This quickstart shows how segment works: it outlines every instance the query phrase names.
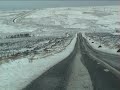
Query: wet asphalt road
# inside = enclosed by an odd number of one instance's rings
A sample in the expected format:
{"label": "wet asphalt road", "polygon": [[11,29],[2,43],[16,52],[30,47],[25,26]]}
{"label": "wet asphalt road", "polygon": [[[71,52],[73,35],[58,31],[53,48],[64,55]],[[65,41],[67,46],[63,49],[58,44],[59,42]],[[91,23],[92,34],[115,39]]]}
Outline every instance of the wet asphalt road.
{"label": "wet asphalt road", "polygon": [[[32,82],[26,87],[22,90],[67,90],[67,88],[66,88],[69,82],[68,81],[70,80],[68,80],[72,71],[71,68],[75,58],[76,54],[77,52],[78,54],[78,49],[81,53],[81,59],[83,63],[86,67],[87,68],[89,73],[91,77],[92,83],[94,87],[94,90],[120,90],[120,81],[116,75],[109,71],[110,72],[105,72],[105,67],[101,66],[103,65],[98,64],[98,62],[94,60],[95,59],[88,54],[89,53],[91,53],[96,57],[106,62],[118,70],[119,70],[120,67],[119,66],[120,57],[119,56],[105,53],[95,50],[90,46],[89,45],[83,37],[82,37],[80,33],[78,36],[79,40],[79,45],[77,41],[77,43],[74,52],[68,57],[64,60],[59,63],[53,67],[49,69],[49,70]],[[81,89],[76,89],[79,90],[83,90]],[[77,47],[80,46],[80,48]],[[85,89],[88,90],[90,89]],[[76,90],[75,88],[74,90]]]}

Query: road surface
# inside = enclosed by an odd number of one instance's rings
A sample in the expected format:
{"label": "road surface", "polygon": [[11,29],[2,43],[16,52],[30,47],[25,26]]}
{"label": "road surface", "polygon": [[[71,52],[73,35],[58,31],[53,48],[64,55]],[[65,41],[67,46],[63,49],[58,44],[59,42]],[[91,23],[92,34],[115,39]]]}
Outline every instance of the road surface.
{"label": "road surface", "polygon": [[70,56],[53,67],[49,69],[49,70],[32,82],[26,87],[22,90],[94,90],[120,90],[120,86],[119,73],[120,65],[119,67],[120,58],[118,55],[114,55],[106,53],[101,52],[96,50],[91,47],[87,41],[83,38],[81,34],[78,34],[78,36],[76,46],[73,52]]}
{"label": "road surface", "polygon": [[80,41],[81,39],[80,43],[81,41],[80,48],[82,57],[82,61],[87,68],[91,77],[92,82],[93,84],[94,90],[120,90],[120,70],[119,72],[120,67],[119,62],[120,64],[120,56],[118,55],[110,54],[99,51],[96,50],[92,48],[86,40],[80,35],[79,34]]}

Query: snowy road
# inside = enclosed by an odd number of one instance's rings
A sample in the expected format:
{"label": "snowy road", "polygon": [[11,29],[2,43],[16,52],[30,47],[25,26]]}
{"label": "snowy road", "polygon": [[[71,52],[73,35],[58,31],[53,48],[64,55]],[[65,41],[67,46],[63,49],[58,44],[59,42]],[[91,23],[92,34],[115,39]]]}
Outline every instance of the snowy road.
{"label": "snowy road", "polygon": [[89,44],[83,37],[82,40],[82,44],[84,45],[81,45],[85,48],[80,50],[83,50],[81,51],[87,54],[89,56],[95,60],[101,65],[108,69],[113,73],[119,78],[120,78],[120,56],[118,55],[112,54],[108,53],[110,54],[104,52],[93,49]]}
{"label": "snowy road", "polygon": [[[73,53],[68,57],[64,60],[59,63],[50,69],[41,76],[35,80],[23,90],[93,90],[92,85],[93,85],[95,90],[120,90],[119,82],[120,84],[119,75],[120,77],[119,70],[119,63],[120,57],[116,55],[113,55],[101,52],[94,49],[90,46],[82,36],[81,34],[78,34],[78,41],[76,45],[76,47]],[[90,78],[91,75],[91,80]],[[92,79],[92,84],[91,82]],[[83,61],[83,65],[82,63]],[[86,65],[86,69],[85,67]],[[87,70],[88,68],[88,72]],[[88,75],[90,74],[90,76]],[[89,71],[89,74],[88,73]]]}
{"label": "snowy road", "polygon": [[80,38],[80,43],[81,41],[80,48],[82,57],[82,61],[83,63],[87,68],[91,77],[92,82],[94,89],[95,90],[120,90],[120,84],[119,86],[120,80],[120,70],[119,72],[120,68],[119,64],[120,60],[120,56],[118,55],[109,54],[104,52],[99,51],[92,48],[87,41],[83,38],[82,39],[82,35],[78,38]]}
{"label": "snowy road", "polygon": [[76,45],[75,49],[71,55],[61,62],[56,65],[50,69],[45,73],[41,76],[35,80],[29,85],[23,90],[81,90],[79,89],[84,90],[93,90],[92,83],[89,75],[87,70],[83,64],[82,65],[81,58],[79,43],[79,39],[78,37],[78,41]]}

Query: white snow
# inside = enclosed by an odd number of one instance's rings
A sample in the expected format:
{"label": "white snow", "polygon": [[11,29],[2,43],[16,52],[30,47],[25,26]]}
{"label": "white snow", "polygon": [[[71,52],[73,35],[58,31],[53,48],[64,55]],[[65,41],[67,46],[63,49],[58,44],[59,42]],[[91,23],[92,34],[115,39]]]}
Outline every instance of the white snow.
{"label": "white snow", "polygon": [[[120,6],[99,6],[97,7],[74,7],[54,8],[50,8],[39,10],[40,9],[34,10],[33,10],[31,14],[28,10],[28,14],[25,15],[20,13],[23,11],[19,11],[5,12],[0,11],[0,36],[4,36],[3,33],[10,32],[8,33],[25,32],[31,32],[35,34],[37,36],[57,36],[61,35],[66,32],[72,34],[83,31],[89,32],[93,31],[114,32],[116,28],[120,28],[120,19],[119,15],[120,9],[119,11]],[[71,43],[66,49],[59,53],[45,58],[34,60],[34,61],[30,63],[29,58],[24,58],[18,59],[14,61],[10,61],[9,63],[5,63],[1,65],[0,66],[0,73],[1,71],[0,78],[0,90],[19,90],[26,86],[27,85],[33,80],[49,69],[49,68],[53,66],[62,60],[66,57],[73,51],[76,40],[76,36],[73,41]],[[93,40],[90,41],[88,40],[91,46],[93,46],[95,49],[110,53],[116,53],[116,49],[108,49],[110,48],[104,46],[103,44],[101,48],[98,48],[99,42],[91,43]],[[13,19],[17,17],[19,17],[16,23],[13,23]],[[70,31],[66,28],[71,28]],[[102,14],[101,15],[101,16],[98,15]],[[75,30],[78,29],[78,31]],[[105,16],[103,15],[106,14]],[[115,34],[117,33],[112,33]]]}
{"label": "white snow", "polygon": [[[82,34],[85,39],[86,37],[86,39],[91,46],[95,49],[103,52],[114,54],[120,55],[120,53],[117,53],[117,50],[119,50],[114,48],[112,49],[111,49],[108,47],[100,43],[99,41],[97,42],[90,38],[85,36],[85,32],[82,33]],[[98,47],[99,45],[103,46],[99,48]],[[89,41],[89,39],[90,39],[90,40]],[[92,43],[93,42],[95,43]]]}
{"label": "white snow", "polygon": [[61,61],[66,57],[70,55],[70,54],[74,49],[75,44],[77,39],[77,34],[75,37],[67,47],[61,52],[57,54],[55,54],[52,56],[51,56],[44,58],[36,60],[35,60],[32,62],[29,61],[28,58],[23,58],[13,61],[8,62],[10,63],[5,63],[1,65],[0,66],[0,73],[1,71],[0,78],[0,90],[20,90],[30,83],[30,82],[38,77],[43,73],[53,66]]}
{"label": "white snow", "polygon": [[28,27],[14,26],[8,25],[1,23],[0,24],[0,30],[1,32],[10,33],[23,32],[28,32],[29,31],[30,32],[36,30],[33,28]]}
{"label": "white snow", "polygon": [[[51,8],[31,10],[27,11],[25,10],[23,14],[23,11],[12,11],[4,12],[0,11],[1,16],[0,17],[0,31],[4,32],[8,32],[12,33],[17,32],[24,32],[28,31],[31,32],[40,29],[42,26],[42,29],[46,28],[48,32],[48,30],[51,28],[47,27],[47,28],[45,27],[51,25],[55,26],[58,25],[65,28],[77,28],[89,31],[93,30],[93,28],[95,28],[96,31],[100,31],[101,29],[105,31],[114,31],[116,27],[117,28],[120,28],[120,26],[119,24],[115,24],[120,21],[119,12],[119,6],[98,6],[94,7],[90,6],[92,7],[71,7],[55,8]],[[17,22],[13,24],[13,20],[15,19],[18,18]],[[51,32],[53,32],[57,29],[52,28],[55,29]],[[6,22],[9,24],[4,23],[2,22]],[[57,28],[60,30],[62,30],[58,28],[60,27]],[[97,26],[95,27],[93,26]]]}
{"label": "white snow", "polygon": [[116,35],[120,36],[120,33],[113,33],[111,34]]}
{"label": "white snow", "polygon": [[109,72],[109,70],[108,69],[104,69],[105,72]]}

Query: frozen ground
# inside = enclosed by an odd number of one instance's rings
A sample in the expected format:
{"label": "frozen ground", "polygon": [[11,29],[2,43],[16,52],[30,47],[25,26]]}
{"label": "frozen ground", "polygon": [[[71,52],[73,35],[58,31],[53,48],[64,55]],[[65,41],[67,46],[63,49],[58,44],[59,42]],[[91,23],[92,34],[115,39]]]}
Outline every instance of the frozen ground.
{"label": "frozen ground", "polygon": [[29,57],[30,60],[34,60],[36,56],[39,56],[39,58],[42,58],[47,56],[50,55],[60,52],[68,45],[71,41],[73,37],[73,36],[68,35],[64,34],[66,35],[59,37],[61,36],[55,37],[57,36],[31,36],[31,34],[29,33],[25,33],[21,34],[12,34],[12,35],[10,34],[4,38],[0,40],[0,62],[3,63],[7,61],[9,61],[9,59],[14,60],[16,60],[18,58],[30,56]]}
{"label": "frozen ground", "polygon": [[32,32],[36,33],[35,32],[43,34],[47,33],[49,31],[50,35],[52,33],[61,32],[66,30],[74,32],[77,31],[93,31],[110,32],[120,28],[119,13],[119,6],[101,6],[103,7],[97,6],[99,7],[83,7],[77,8],[79,7],[74,8],[69,7],[63,8],[50,8],[38,10],[33,10],[9,11],[0,11],[0,31],[3,32],[25,32],[27,31]]}
{"label": "frozen ground", "polygon": [[56,64],[62,60],[66,57],[73,51],[76,41],[76,35],[75,37],[72,41],[63,51],[64,52],[61,52],[57,54],[55,54],[51,56],[49,56],[45,58],[39,59],[41,58],[39,58],[35,60],[30,63],[28,58],[27,57],[25,58],[18,59],[14,61],[10,60],[10,62],[8,63],[2,64],[0,67],[0,73],[1,71],[0,78],[0,90],[20,90],[30,83],[30,82],[38,77],[43,73],[48,70],[48,69]]}
{"label": "frozen ground", "polygon": [[[42,73],[61,60],[71,52],[73,48],[74,44],[70,45],[69,45],[71,41],[77,32],[86,32],[87,34],[87,38],[91,45],[95,47],[99,50],[116,53],[116,50],[120,48],[120,37],[118,33],[116,33],[120,28],[120,23],[119,12],[120,14],[119,6],[96,6],[92,7],[71,7],[57,8],[53,8],[30,10],[24,10],[4,11],[0,11],[0,66],[0,72],[2,72],[0,75],[0,80],[2,81],[0,84],[0,90],[18,90],[22,88],[35,78],[39,76],[39,75],[38,71]],[[102,48],[98,49],[98,45],[99,45],[102,44]],[[95,44],[94,44],[90,42],[95,41]],[[72,43],[74,42],[75,44],[75,37]],[[24,77],[21,76],[21,72],[22,73]],[[24,80],[25,84],[22,84]],[[18,81],[18,83],[15,82]],[[90,38],[91,40],[88,39]],[[70,50],[69,52],[67,51]],[[58,56],[60,57],[55,57]],[[4,63],[7,62],[9,63]]]}
{"label": "frozen ground", "polygon": [[115,35],[110,33],[85,33],[84,37],[86,38],[90,45],[94,47],[95,49],[109,53],[116,54],[120,55],[120,54],[119,52],[117,52],[120,48],[120,36],[119,35]]}

